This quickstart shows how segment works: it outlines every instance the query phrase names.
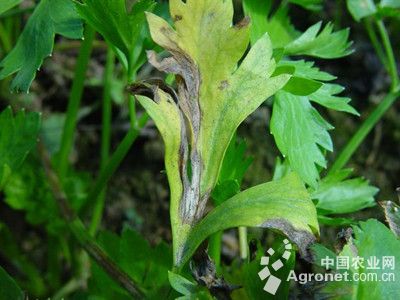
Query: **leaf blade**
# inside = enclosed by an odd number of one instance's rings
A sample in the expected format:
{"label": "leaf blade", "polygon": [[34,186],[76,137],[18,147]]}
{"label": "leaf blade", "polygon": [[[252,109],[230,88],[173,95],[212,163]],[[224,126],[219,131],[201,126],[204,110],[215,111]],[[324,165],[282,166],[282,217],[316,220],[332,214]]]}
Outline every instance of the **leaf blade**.
{"label": "leaf blade", "polygon": [[[315,208],[303,184],[296,175],[292,173],[283,179],[263,184],[249,189],[238,194],[232,198],[226,201],[216,208],[199,223],[193,229],[185,246],[182,250],[182,259],[179,264],[184,264],[190,257],[203,240],[213,233],[229,228],[241,226],[253,227],[257,226],[275,228],[282,230],[268,221],[279,219],[279,220],[286,219],[298,232],[302,232],[310,238],[314,233],[318,233],[318,226],[316,212]],[[289,236],[298,244],[299,248],[303,247],[300,240]],[[296,232],[283,232],[286,234],[292,234],[296,235]],[[297,211],[302,211],[303,213],[299,215]],[[229,214],[225,213],[229,210]]]}

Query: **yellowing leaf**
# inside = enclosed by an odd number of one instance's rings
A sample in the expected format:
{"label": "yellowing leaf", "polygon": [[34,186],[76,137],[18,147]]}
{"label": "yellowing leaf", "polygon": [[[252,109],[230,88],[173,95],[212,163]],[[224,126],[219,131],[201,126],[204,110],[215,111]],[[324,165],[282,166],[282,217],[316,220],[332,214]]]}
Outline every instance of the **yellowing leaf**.
{"label": "yellowing leaf", "polygon": [[168,176],[171,196],[171,222],[173,222],[180,225],[177,215],[179,211],[179,203],[183,190],[181,174],[181,167],[179,163],[181,160],[180,156],[184,154],[181,150],[181,133],[182,115],[174,101],[169,95],[161,90],[157,90],[156,93],[156,99],[155,101],[143,96],[138,96],[139,101],[155,122],[163,138],[165,145],[165,159],[166,171]]}
{"label": "yellowing leaf", "polygon": [[242,226],[253,227],[271,228],[279,230],[288,236],[298,247],[302,254],[306,254],[307,249],[311,242],[315,240],[314,234],[318,234],[319,230],[315,206],[312,202],[309,195],[302,182],[296,174],[291,173],[284,178],[256,186],[242,192],[221,204],[211,212],[199,223],[193,229],[186,245],[181,251],[181,260],[177,263],[183,265],[191,256],[202,241],[212,234],[216,232],[230,228]]}
{"label": "yellowing leaf", "polygon": [[[272,53],[272,45],[267,34],[263,35],[243,59],[249,44],[249,27],[246,19],[236,26],[232,26],[233,6],[231,1],[199,0],[170,0],[170,14],[174,22],[174,28],[161,18],[151,13],[147,14],[151,35],[154,41],[168,51],[172,55],[159,61],[153,51],[148,53],[149,62],[161,71],[176,75],[177,93],[164,86],[163,90],[171,94],[168,101],[161,99],[169,96],[163,92],[155,93],[155,103],[140,97],[141,102],[152,117],[160,130],[166,144],[166,165],[172,192],[171,216],[174,229],[174,241],[175,263],[180,259],[177,249],[184,247],[191,227],[202,219],[211,193],[216,184],[226,150],[238,126],[268,98],[285,85],[291,76],[287,74],[273,76],[276,66]],[[177,104],[171,98],[176,98]]]}
{"label": "yellowing leaf", "polygon": [[[239,67],[237,68],[238,61],[244,54],[249,42],[249,33],[246,21],[241,26],[231,26],[233,13],[232,1],[219,1],[205,0],[184,2],[176,0],[170,2],[172,16],[175,21],[176,32],[171,28],[168,23],[155,15],[149,14],[148,19],[152,36],[155,42],[169,50],[179,66],[179,70],[171,68],[163,70],[172,72],[181,73],[182,77],[187,77],[186,83],[189,87],[190,101],[199,103],[201,114],[199,132],[193,132],[198,138],[197,149],[203,162],[201,195],[209,193],[216,183],[220,166],[226,149],[235,130],[244,119],[250,114],[265,100],[285,84],[289,78],[288,74],[270,78],[275,68],[275,63],[272,57],[272,47],[268,36],[264,35],[252,49]],[[190,72],[189,67],[199,70],[188,74],[183,72]]]}

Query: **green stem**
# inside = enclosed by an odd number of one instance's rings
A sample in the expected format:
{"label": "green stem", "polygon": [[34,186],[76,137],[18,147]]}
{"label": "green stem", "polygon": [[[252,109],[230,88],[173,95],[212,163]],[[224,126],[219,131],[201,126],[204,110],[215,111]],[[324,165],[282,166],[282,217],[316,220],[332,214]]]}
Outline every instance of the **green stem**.
{"label": "green stem", "polygon": [[38,147],[39,153],[42,159],[48,182],[55,200],[59,208],[60,213],[67,225],[69,230],[80,245],[97,264],[115,281],[122,287],[126,289],[134,299],[143,298],[143,292],[138,288],[136,284],[113,260],[97,243],[93,237],[89,233],[86,229],[82,221],[75,214],[69,205],[69,202],[64,191],[63,190],[58,175],[53,171],[49,155],[46,150],[43,144],[39,143]]}
{"label": "green stem", "polygon": [[242,260],[246,260],[248,257],[248,247],[247,232],[247,228],[245,227],[240,227],[238,228],[239,236],[240,254]]}
{"label": "green stem", "polygon": [[208,252],[215,265],[217,269],[217,272],[220,268],[221,260],[222,240],[222,237],[223,233],[224,232],[220,231],[216,233],[212,235],[211,235],[209,239]]}
{"label": "green stem", "polygon": [[366,19],[364,23],[369,37],[374,48],[381,62],[384,66],[387,71],[389,72],[390,68],[385,54],[380,41],[379,40],[373,27],[373,24],[370,19]]}
{"label": "green stem", "polygon": [[[104,89],[103,90],[103,98],[102,105],[103,103],[102,118],[102,129],[101,152],[101,156],[100,169],[104,170],[109,159],[110,147],[111,133],[112,111],[111,86],[114,67],[115,56],[113,50],[109,49],[107,53],[106,65],[105,70],[103,82]],[[100,225],[103,213],[105,202],[106,185],[105,184],[103,191],[95,201],[94,210],[91,223],[89,228],[89,232],[93,235],[95,235]]]}
{"label": "green stem", "polygon": [[137,126],[136,111],[136,107],[135,100],[133,96],[129,95],[128,97],[129,113],[131,126],[132,128],[136,128]]}
{"label": "green stem", "polygon": [[5,54],[11,51],[12,47],[10,37],[6,30],[5,29],[3,25],[3,24],[0,23],[0,40],[2,43]]}
{"label": "green stem", "polygon": [[103,192],[104,188],[109,180],[113,175],[128,152],[134,142],[138,136],[140,130],[144,127],[147,122],[149,117],[146,113],[139,119],[138,124],[138,128],[131,128],[113,154],[102,171],[101,172],[88,196],[87,202],[90,203],[99,197],[99,195]]}
{"label": "green stem", "polygon": [[331,174],[343,168],[347,164],[351,157],[355,152],[366,137],[379,121],[386,112],[400,96],[399,92],[395,93],[389,93],[381,102],[371,114],[364,122],[340,154],[331,168],[328,174]]}
{"label": "green stem", "polygon": [[67,112],[62,137],[59,155],[58,158],[58,173],[61,178],[65,177],[68,166],[68,159],[73,143],[75,131],[76,130],[77,118],[84,87],[84,81],[92,50],[93,41],[95,37],[95,31],[88,25],[85,32],[85,38],[82,43],[76,64],[75,72],[68,104]]}
{"label": "green stem", "polygon": [[377,20],[376,23],[377,21],[378,30],[381,36],[386,53],[388,61],[389,67],[389,73],[391,77],[392,83],[391,90],[392,92],[396,92],[399,88],[399,76],[397,71],[397,67],[393,50],[390,40],[390,39],[385,26],[382,20]]}

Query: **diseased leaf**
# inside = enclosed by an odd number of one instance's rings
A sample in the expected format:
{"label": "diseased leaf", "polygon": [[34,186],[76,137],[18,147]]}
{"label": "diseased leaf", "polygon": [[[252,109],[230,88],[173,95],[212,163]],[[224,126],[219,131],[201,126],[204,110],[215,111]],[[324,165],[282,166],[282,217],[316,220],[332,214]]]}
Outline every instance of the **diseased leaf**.
{"label": "diseased leaf", "polygon": [[22,2],[22,0],[2,0],[0,3],[0,15],[8,10]]}
{"label": "diseased leaf", "polygon": [[288,55],[305,55],[329,59],[342,57],[350,54],[354,51],[350,49],[352,43],[348,41],[349,33],[349,29],[344,29],[339,31],[333,32],[333,25],[329,22],[321,31],[322,22],[318,22],[309,28],[299,37],[285,46],[285,53]]}
{"label": "diseased leaf", "polygon": [[111,1],[107,0],[84,0],[83,3],[76,2],[76,8],[80,15],[114,47],[116,53],[127,69],[131,70],[136,63],[139,56],[142,52],[143,42],[142,34],[145,27],[145,11],[151,11],[156,3],[152,0],[141,0],[135,2],[131,9],[128,10],[125,0],[115,0]]}
{"label": "diseased leaf", "polygon": [[[170,204],[172,228],[176,228],[181,225],[181,221],[179,219],[180,202],[183,191],[183,187],[181,175],[181,167],[179,163],[181,159],[181,154],[182,135],[181,137],[183,117],[177,105],[170,95],[161,90],[155,90],[155,101],[143,96],[138,96],[138,99],[141,104],[146,110],[154,121],[163,138],[165,146],[165,163],[170,189]],[[183,229],[181,228],[173,234],[176,236],[182,233]]]}
{"label": "diseased leaf", "polygon": [[376,204],[374,197],[379,190],[376,187],[370,186],[368,181],[362,178],[346,179],[349,175],[348,170],[344,170],[323,179],[316,190],[311,195],[312,199],[317,201],[316,208],[324,210],[324,214],[338,214],[355,212],[365,208],[375,206]]}
{"label": "diseased leaf", "polygon": [[0,266],[0,299],[4,299],[5,300],[9,299],[18,300],[24,300],[25,296],[23,292],[10,275],[8,275],[6,271]]}
{"label": "diseased leaf", "polygon": [[51,55],[53,48],[55,35],[59,34],[68,38],[75,39],[82,38],[83,32],[82,22],[75,10],[73,2],[69,0],[41,0],[35,9],[32,15],[29,19],[13,50],[0,62],[0,80],[12,74],[17,73],[11,84],[10,90],[20,92],[27,92],[38,70],[42,64],[44,59]]}
{"label": "diseased leaf", "polygon": [[304,181],[308,184],[315,187],[320,174],[315,164],[321,167],[326,167],[326,162],[321,148],[329,151],[333,150],[332,142],[328,132],[333,127],[325,121],[315,109],[311,105],[307,97],[295,96],[284,91],[281,91],[276,94],[271,121],[270,128],[280,151],[289,163],[293,171],[297,172]]}
{"label": "diseased leaf", "polygon": [[0,115],[0,191],[13,171],[14,171],[20,167],[29,152],[36,144],[40,126],[40,115],[37,113],[26,113],[22,111],[18,113],[14,116],[10,107],[7,107]]}
{"label": "diseased leaf", "polygon": [[393,233],[398,237],[400,237],[400,208],[397,204],[392,201],[383,201],[385,202],[380,202],[380,204],[384,210],[385,217],[388,224]]}
{"label": "diseased leaf", "polygon": [[360,21],[362,18],[373,15],[377,12],[374,0],[347,0],[347,7],[349,11],[353,17],[356,21]]}
{"label": "diseased leaf", "polygon": [[[147,14],[151,35],[154,41],[168,51],[172,55],[158,62],[155,52],[148,52],[149,62],[161,71],[176,75],[177,93],[164,85],[159,87],[171,95],[160,96],[155,87],[151,92],[155,95],[155,102],[139,98],[144,107],[154,119],[162,134],[166,143],[166,149],[171,148],[174,159],[166,157],[167,168],[172,194],[171,213],[174,231],[174,251],[181,247],[191,226],[203,217],[208,199],[216,184],[226,150],[238,126],[269,97],[286,84],[291,75],[285,74],[273,76],[275,65],[271,42],[266,34],[253,46],[244,58],[249,42],[249,31],[247,19],[232,27],[233,6],[231,1],[191,0],[184,2],[180,0],[171,0],[170,5],[170,13],[174,22],[175,30],[163,19],[151,13]],[[132,88],[132,92],[140,93],[139,89]],[[162,125],[167,122],[172,122],[171,126]],[[161,99],[170,97],[169,102]],[[167,139],[167,133],[172,137]]]}
{"label": "diseased leaf", "polygon": [[[182,248],[181,259],[178,263],[182,265],[189,259],[196,249],[207,237],[216,232],[230,228],[242,226],[251,227],[273,228],[283,232],[286,235],[299,247],[300,251],[304,254],[308,245],[314,240],[313,234],[318,232],[318,225],[315,207],[310,198],[301,180],[293,173],[283,179],[259,185],[242,192],[221,204],[208,214],[204,219],[194,226],[186,245]],[[301,210],[301,214],[297,213]]]}

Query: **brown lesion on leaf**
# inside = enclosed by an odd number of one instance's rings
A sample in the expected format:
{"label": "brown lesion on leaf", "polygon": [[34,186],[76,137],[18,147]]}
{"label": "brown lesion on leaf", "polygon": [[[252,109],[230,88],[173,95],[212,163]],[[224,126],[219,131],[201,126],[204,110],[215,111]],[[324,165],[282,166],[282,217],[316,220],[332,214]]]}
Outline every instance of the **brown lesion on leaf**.
{"label": "brown lesion on leaf", "polygon": [[138,95],[145,96],[152,99],[156,100],[156,89],[158,88],[170,95],[174,100],[177,104],[178,100],[178,97],[174,89],[170,86],[165,83],[162,79],[156,78],[151,78],[153,79],[149,79],[142,81],[136,82],[127,86],[126,90],[132,94],[133,95]]}
{"label": "brown lesion on leaf", "polygon": [[400,237],[400,208],[397,204],[392,201],[383,201],[378,203],[380,204],[380,205],[383,209],[385,216],[386,222],[388,223],[389,227],[394,234],[398,237]]}
{"label": "brown lesion on leaf", "polygon": [[277,230],[285,234],[293,243],[297,245],[299,252],[303,259],[308,261],[312,261],[312,254],[310,250],[311,245],[316,242],[316,237],[310,232],[303,230],[298,230],[290,223],[286,219],[278,218],[276,219],[268,220],[260,225],[259,227],[273,229]]}
{"label": "brown lesion on leaf", "polygon": [[[178,107],[183,117],[181,122],[182,126],[181,139],[181,148],[180,150],[182,159],[179,164],[183,187],[183,193],[180,205],[180,213],[183,223],[193,225],[203,216],[205,207],[204,202],[208,201],[208,194],[205,200],[205,195],[200,195],[200,183],[202,168],[202,162],[197,145],[200,131],[201,113],[199,101],[200,77],[200,73],[198,67],[188,54],[186,53],[175,44],[172,48],[166,49],[171,53],[170,57],[159,59],[154,51],[147,52],[149,62],[160,71],[176,75]],[[190,164],[191,169],[191,173],[189,176],[187,169]]]}
{"label": "brown lesion on leaf", "polygon": [[180,21],[184,18],[180,15],[175,15],[173,21],[175,22]]}
{"label": "brown lesion on leaf", "polygon": [[228,81],[229,80],[224,80],[222,81],[221,82],[219,87],[217,88],[222,91],[228,88],[230,85]]}
{"label": "brown lesion on leaf", "polygon": [[250,17],[246,16],[247,17],[243,18],[240,22],[235,25],[235,28],[240,29],[246,27],[250,24],[251,20]]}

